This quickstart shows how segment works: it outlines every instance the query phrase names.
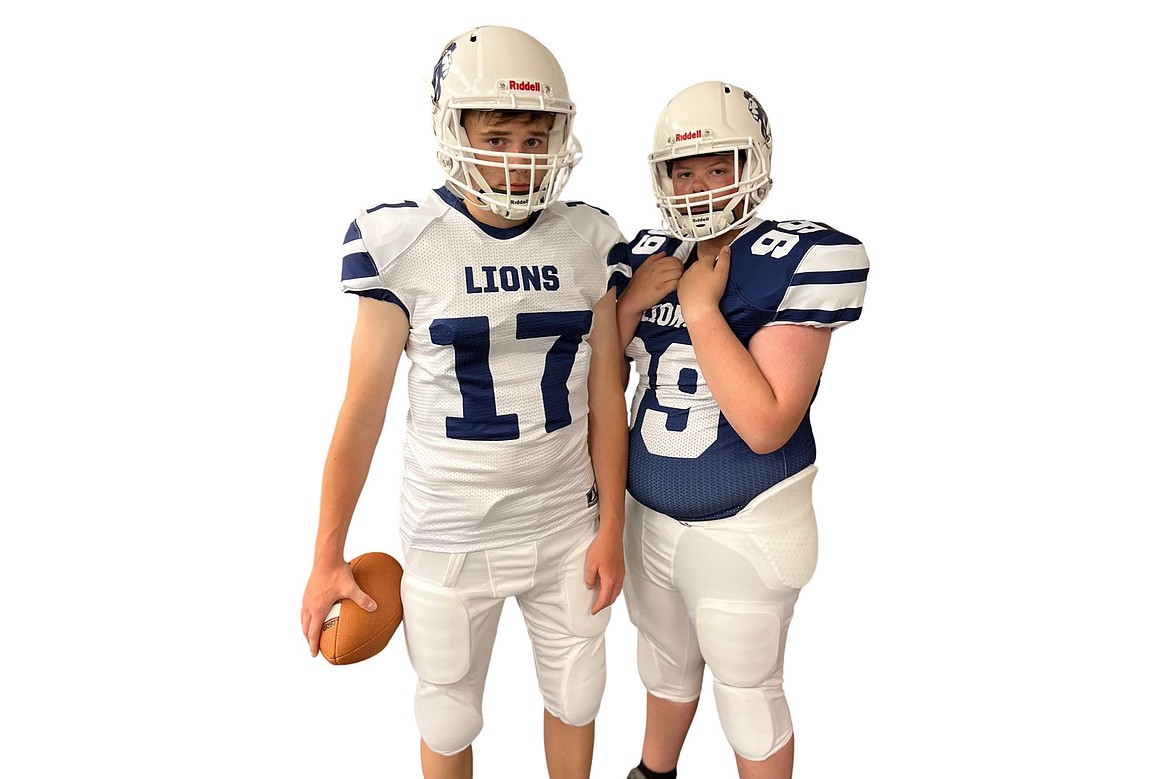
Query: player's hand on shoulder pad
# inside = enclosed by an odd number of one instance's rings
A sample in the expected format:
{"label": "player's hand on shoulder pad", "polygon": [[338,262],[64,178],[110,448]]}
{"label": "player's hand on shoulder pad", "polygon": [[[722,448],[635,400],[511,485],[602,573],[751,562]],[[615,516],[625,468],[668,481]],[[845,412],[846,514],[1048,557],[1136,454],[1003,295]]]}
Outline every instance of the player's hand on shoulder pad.
{"label": "player's hand on shoulder pad", "polygon": [[634,305],[643,311],[652,307],[677,288],[679,281],[683,274],[683,262],[677,258],[664,252],[659,252],[646,259],[637,269],[623,294],[623,298],[629,298],[628,305]]}
{"label": "player's hand on shoulder pad", "polygon": [[318,563],[314,565],[304,592],[301,615],[302,630],[309,645],[311,655],[315,657],[318,652],[321,633],[325,618],[335,602],[345,598],[349,599],[367,611],[373,611],[378,607],[373,599],[359,588],[347,563],[333,564]]}

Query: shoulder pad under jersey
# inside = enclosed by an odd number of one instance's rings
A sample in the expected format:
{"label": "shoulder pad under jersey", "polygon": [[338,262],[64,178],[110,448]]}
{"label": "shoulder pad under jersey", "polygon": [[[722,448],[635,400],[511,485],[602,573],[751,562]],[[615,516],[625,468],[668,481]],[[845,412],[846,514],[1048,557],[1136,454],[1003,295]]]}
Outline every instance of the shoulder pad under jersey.
{"label": "shoulder pad under jersey", "polygon": [[609,256],[615,245],[624,245],[625,241],[616,221],[604,210],[581,201],[556,201],[545,209],[548,215],[558,217],[568,222],[572,229],[590,243],[598,257],[604,260]]}
{"label": "shoulder pad under jersey", "polygon": [[441,216],[449,207],[433,193],[429,193],[426,197],[418,201],[405,201],[380,205],[364,210],[356,220],[366,251],[371,255],[378,270],[383,270],[416,241],[418,237],[429,224]]}

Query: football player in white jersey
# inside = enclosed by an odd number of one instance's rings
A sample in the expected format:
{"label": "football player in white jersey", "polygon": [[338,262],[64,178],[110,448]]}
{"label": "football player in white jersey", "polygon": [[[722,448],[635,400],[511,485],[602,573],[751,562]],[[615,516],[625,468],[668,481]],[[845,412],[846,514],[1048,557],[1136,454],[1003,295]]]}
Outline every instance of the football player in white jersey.
{"label": "football player in white jersey", "polygon": [[581,152],[572,131],[575,112],[559,63],[545,47],[519,29],[480,26],[448,42],[433,70],[433,122],[446,183],[422,198],[384,204],[362,211],[350,226],[343,248],[342,288],[359,296],[347,391],[325,465],[314,565],[303,597],[302,628],[315,656],[324,618],[333,602],[346,597],[371,610],[374,602],[357,588],[343,556],[347,531],[380,435],[399,357],[405,348],[410,363],[400,522],[405,560],[402,591],[407,648],[418,679],[416,703],[424,777],[437,779],[472,777],[471,743],[482,727],[482,696],[503,599],[515,596],[528,627],[544,706],[546,760],[551,778],[577,779],[589,776],[594,726],[605,681],[604,629],[625,575],[622,549],[627,433],[613,290],[607,290],[609,254],[624,252],[624,240],[610,215],[584,203],[556,200]]}
{"label": "football player in white jersey", "polygon": [[740,777],[791,777],[793,761],[792,725],[781,681],[785,641],[797,596],[815,568],[817,531],[811,500],[815,450],[809,416],[833,330],[860,316],[868,270],[866,251],[857,240],[817,221],[769,221],[755,216],[770,187],[772,133],[766,113],[752,93],[719,81],[691,85],[670,101],[659,118],[650,159],[655,195],[667,229],[641,231],[629,245],[628,257],[610,264],[618,297],[619,338],[640,377],[631,413],[626,543],[628,611],[639,632],[638,665],[647,693],[647,721],[641,762],[629,779],[675,779],[680,751],[696,710],[705,667],[712,671],[715,700],[724,733],[735,754]]}

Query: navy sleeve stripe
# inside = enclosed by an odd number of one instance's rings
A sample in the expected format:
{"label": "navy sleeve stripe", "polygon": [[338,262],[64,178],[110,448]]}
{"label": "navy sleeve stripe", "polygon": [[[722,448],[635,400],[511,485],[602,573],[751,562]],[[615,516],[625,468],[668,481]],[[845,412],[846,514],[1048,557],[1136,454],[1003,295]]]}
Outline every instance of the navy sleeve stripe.
{"label": "navy sleeve stripe", "polygon": [[859,307],[834,310],[795,309],[786,309],[777,313],[774,321],[779,322],[832,324],[856,321],[860,316],[862,309]]}
{"label": "navy sleeve stripe", "polygon": [[369,209],[367,209],[366,213],[373,213],[384,208],[402,208],[406,207],[413,208],[417,208],[418,206],[417,202],[408,200],[398,203],[388,204],[384,203]]}
{"label": "navy sleeve stripe", "polygon": [[355,219],[350,225],[347,232],[343,243],[348,243],[354,240],[360,240],[362,237],[360,230]]}
{"label": "navy sleeve stripe", "polygon": [[342,281],[354,279],[375,277],[379,276],[377,268],[371,256],[367,251],[345,255],[343,259]]}
{"label": "navy sleeve stripe", "polygon": [[815,284],[841,284],[865,281],[868,276],[869,268],[864,269],[798,273],[794,275],[792,281],[792,285]]}
{"label": "navy sleeve stripe", "polygon": [[383,289],[371,289],[369,290],[346,290],[348,293],[392,303],[400,307],[406,315],[409,321],[410,313],[402,301],[390,291]]}

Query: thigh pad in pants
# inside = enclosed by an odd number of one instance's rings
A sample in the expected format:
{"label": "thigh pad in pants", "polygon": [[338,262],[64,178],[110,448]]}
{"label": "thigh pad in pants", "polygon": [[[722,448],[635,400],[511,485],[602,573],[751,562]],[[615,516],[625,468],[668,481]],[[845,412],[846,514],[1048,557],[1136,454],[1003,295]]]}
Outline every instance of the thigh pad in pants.
{"label": "thigh pad in pants", "polygon": [[408,575],[402,581],[402,598],[404,606],[404,621],[408,652],[412,665],[420,679],[436,685],[454,684],[466,676],[470,667],[470,650],[471,646],[470,621],[464,604],[451,589]]}

